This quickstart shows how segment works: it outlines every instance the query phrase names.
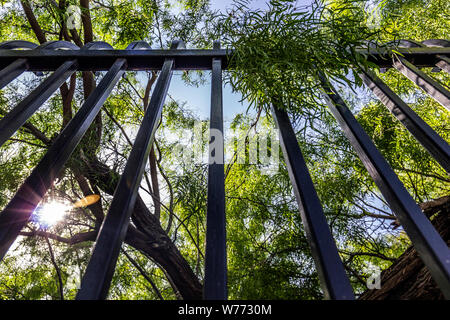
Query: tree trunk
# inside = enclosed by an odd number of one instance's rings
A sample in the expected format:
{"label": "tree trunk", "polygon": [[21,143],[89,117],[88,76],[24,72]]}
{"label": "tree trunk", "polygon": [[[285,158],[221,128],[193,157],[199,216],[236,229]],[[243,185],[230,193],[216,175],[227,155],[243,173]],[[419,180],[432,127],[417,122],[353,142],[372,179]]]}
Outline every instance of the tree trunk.
{"label": "tree trunk", "polygon": [[[132,216],[132,221],[136,229],[130,225],[125,242],[135,248],[161,265],[170,277],[177,290],[184,299],[202,299],[202,285],[186,260],[181,254],[176,246],[162,228],[159,221],[149,210],[140,196],[138,194]],[[95,185],[108,194],[113,195],[120,177],[118,173],[112,170],[97,159],[95,158],[89,160],[85,168],[80,168],[85,176]]]}
{"label": "tree trunk", "polygon": [[189,265],[174,244],[170,241],[152,242],[145,235],[134,228],[129,228],[125,241],[129,245],[140,251],[140,252],[156,261],[167,273],[170,277],[171,282],[175,285],[177,290],[185,300],[198,300],[202,299],[202,287],[200,283]]}
{"label": "tree trunk", "polygon": [[[368,290],[362,294],[359,299],[364,300],[410,300],[414,299],[421,300],[444,300],[443,295],[432,278],[430,273],[421,260],[413,247],[409,247],[390,267],[382,272],[381,277],[381,289]],[[450,196],[446,196],[435,200],[423,203],[420,206],[428,218],[431,218],[432,223],[443,239],[450,245]]]}
{"label": "tree trunk", "polygon": [[[175,245],[161,227],[159,220],[151,213],[138,195],[132,216],[132,220],[136,228],[130,225],[126,238],[126,242],[157,262],[169,275],[171,283],[184,299],[202,299],[202,287],[201,283]],[[102,135],[102,121],[101,110],[86,133],[79,145],[80,154],[71,158],[66,165],[72,169],[74,173],[78,173],[77,178],[85,196],[92,192],[83,177],[87,178],[93,187],[101,189],[108,194],[113,195],[120,177],[118,173],[112,170],[96,158]],[[76,77],[72,75],[70,89],[65,82],[60,89],[63,102],[63,126],[65,126],[72,117],[71,104],[75,89]],[[28,0],[20,0],[27,19],[40,44],[47,42],[45,34],[38,22]],[[90,0],[80,0],[80,6],[82,10],[82,16],[84,44],[92,42],[94,38],[89,6]],[[96,86],[94,75],[91,71],[82,72],[84,97],[85,101]],[[101,204],[97,203],[90,207],[96,218],[97,228],[103,220]],[[156,78],[156,73],[152,73],[147,86],[144,105],[147,106],[150,95],[150,90]],[[76,30],[71,30],[72,39],[79,47],[83,44]],[[50,145],[51,141],[36,129],[37,137],[42,136],[41,140]],[[62,33],[68,41],[68,34],[62,18]],[[63,11],[66,6],[66,1],[62,1],[56,6]],[[153,162],[152,174],[156,177],[156,167]],[[81,236],[87,235],[91,238],[92,233],[85,233]],[[158,203],[155,208],[160,208]]]}

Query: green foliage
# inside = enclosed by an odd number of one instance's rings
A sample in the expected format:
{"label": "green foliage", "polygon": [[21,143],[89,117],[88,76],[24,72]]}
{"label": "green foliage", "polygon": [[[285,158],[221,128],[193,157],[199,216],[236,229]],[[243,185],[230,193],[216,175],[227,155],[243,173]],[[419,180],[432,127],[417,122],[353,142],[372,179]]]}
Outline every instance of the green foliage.
{"label": "green foliage", "polygon": [[450,23],[449,15],[450,9],[450,3],[445,0],[392,0],[388,1],[384,1],[384,6],[380,13],[379,22],[380,26],[390,32],[383,34],[383,39],[388,40],[408,39],[412,40],[421,41],[431,39],[448,39],[449,35]]}
{"label": "green foliage", "polygon": [[[280,101],[280,106],[292,111],[298,111],[304,108],[317,108],[317,102],[320,98],[318,79],[321,73],[331,79],[341,82],[352,83],[346,77],[351,67],[358,64],[370,65],[356,49],[368,41],[378,39],[379,30],[369,28],[366,23],[368,15],[361,5],[362,1],[356,0],[348,0],[328,2],[316,1],[306,8],[296,8],[293,1],[283,1],[270,1],[267,10],[249,10],[247,1],[238,1],[228,15],[220,16],[219,29],[226,45],[234,49],[230,64],[231,70],[230,81],[234,88],[246,99],[257,108],[269,109],[274,100]],[[361,82],[356,75],[356,81]]]}
{"label": "green foliage", "polygon": [[[406,187],[419,203],[444,196],[449,194],[450,190],[450,181],[446,172],[416,140],[411,135],[387,110],[381,103],[371,103],[362,110],[358,116],[358,120],[372,138],[377,146],[391,166],[395,170]],[[411,105],[421,118],[425,120],[445,141],[450,141],[450,115],[445,110],[429,97],[420,97],[415,103]]]}
{"label": "green foliage", "polygon": [[226,181],[228,247],[229,263],[229,281],[230,299],[307,299],[320,298],[321,294],[318,288],[318,281],[309,252],[309,248],[301,226],[300,217],[296,208],[287,172],[282,170],[273,174],[263,174],[257,166],[253,165],[235,164],[228,174]]}

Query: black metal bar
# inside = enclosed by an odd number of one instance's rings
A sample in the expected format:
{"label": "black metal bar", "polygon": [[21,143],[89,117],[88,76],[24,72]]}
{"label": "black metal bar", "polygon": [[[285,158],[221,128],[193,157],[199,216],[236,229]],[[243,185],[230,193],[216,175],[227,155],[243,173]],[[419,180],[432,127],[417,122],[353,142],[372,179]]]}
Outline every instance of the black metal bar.
{"label": "black metal bar", "polygon": [[429,39],[421,42],[424,45],[428,47],[450,47],[450,42],[449,40],[441,39]]}
{"label": "black metal bar", "polygon": [[[10,50],[0,49],[0,70],[20,58],[27,59],[30,71],[50,71],[55,70],[62,62],[74,59],[78,59],[80,71],[97,71],[108,70],[110,66],[116,59],[121,58],[127,59],[127,70],[161,70],[164,60],[170,58],[175,59],[175,65],[174,70],[211,70],[211,59],[216,58],[222,58],[222,69],[224,70],[228,68],[229,57],[233,55],[233,49],[207,50],[190,49],[178,50],[174,52],[167,50],[92,50],[88,51],[78,50]],[[435,55],[450,56],[450,47],[420,47],[418,48],[398,48],[398,50],[407,59],[419,67],[426,66],[434,66],[439,59]],[[390,50],[384,49],[359,50],[368,55],[368,60],[373,62],[384,68],[388,68],[392,67],[392,59],[390,59]]]}
{"label": "black metal bar", "polygon": [[[446,40],[439,40],[436,39],[432,40],[427,40],[422,42],[422,43],[410,40],[400,40],[398,44],[399,47],[411,48],[424,47],[450,47],[450,42]],[[440,69],[442,69],[450,73],[450,60],[448,57],[441,55],[436,55],[437,60],[434,64]]]}
{"label": "black metal bar", "polygon": [[132,71],[157,70],[161,70],[164,63],[165,59],[175,59],[174,70],[211,70],[211,59],[216,58],[221,58],[223,70],[227,65],[229,51],[225,49],[215,50],[184,49],[178,50],[91,50],[87,51],[79,50],[30,50],[26,51],[12,50],[0,50],[0,69],[8,65],[17,59],[22,58],[27,59],[29,66],[29,71],[51,71],[56,69],[61,62],[73,59],[77,59],[79,63],[78,71],[99,71],[108,70],[109,66],[118,58],[127,59],[127,70]]}
{"label": "black metal bar", "polygon": [[4,117],[0,121],[0,146],[2,146],[34,113],[75,71],[77,65],[76,60],[70,60],[65,62],[51,75],[47,78],[34,90],[11,111]]}
{"label": "black metal bar", "polygon": [[[224,152],[223,129],[223,111],[222,88],[222,64],[221,59],[212,58],[211,103],[209,160],[208,177],[207,223],[206,234],[205,267],[205,276],[203,292],[204,299],[211,300],[227,300],[227,264],[226,241],[225,187],[224,186]],[[220,49],[220,43],[214,42],[214,49]]]}
{"label": "black metal bar", "polygon": [[52,41],[48,41],[44,43],[35,49],[38,53],[41,50],[45,50],[47,51],[44,52],[49,52],[46,50],[53,50],[62,49],[75,50],[79,50],[80,48],[76,45],[70,42],[61,40],[54,40]]}
{"label": "black metal bar", "polygon": [[[162,109],[169,86],[173,70],[174,59],[166,59],[158,79],[148,107],[128,159],[123,173],[118,184],[109,210],[103,222],[90,260],[82,280],[81,287],[77,295],[76,300],[101,300],[106,299],[121,246],[127,231],[131,214],[134,206],[138,190],[152,144],[154,135],[161,115]],[[172,49],[177,48],[182,42],[172,44]]]}
{"label": "black metal bar", "polygon": [[362,69],[360,75],[366,84],[381,101],[391,112],[408,130],[436,160],[449,174],[450,172],[450,147],[447,142],[443,139],[424,121],[397,95],[378,77],[372,71]]}
{"label": "black metal bar", "polygon": [[[450,47],[450,41],[441,39],[433,39],[429,40],[426,40],[422,42],[422,44],[428,47]],[[442,55],[438,55],[436,56],[439,60],[436,64],[436,66],[443,70],[444,70],[448,73],[450,73],[450,58]]]}
{"label": "black metal bar", "polygon": [[402,57],[394,58],[393,63],[394,67],[402,73],[413,82],[438,102],[449,110],[450,110],[450,92],[437,82],[404,58]]}
{"label": "black metal bar", "polygon": [[[26,70],[27,70],[28,66],[27,59],[21,58],[16,60],[11,62],[11,63],[0,70],[0,90],[9,83]],[[0,43],[0,49],[7,49],[11,50],[16,49],[35,49],[38,45],[27,41],[17,40],[9,41]]]}
{"label": "black metal bar", "polygon": [[97,86],[74,117],[67,125],[32,172],[19,189],[13,198],[0,214],[0,260],[2,259],[11,245],[17,237],[22,228],[25,226],[33,212],[70,156],[99,111],[102,105],[124,72],[126,60],[122,59],[118,59]]}
{"label": "black metal bar", "polygon": [[450,300],[450,250],[410,195],[394,172],[378,150],[367,134],[359,124],[342,99],[327,80],[322,77],[321,81],[325,92],[324,96],[331,111],[337,120],[361,160],[411,240],[420,257],[427,267],[446,298]]}
{"label": "black metal bar", "polygon": [[354,299],[353,291],[345,271],[330,230],[328,225],[321,205],[302,154],[294,131],[286,111],[280,109],[273,106],[272,109],[273,116],[279,130],[281,143],[285,161],[293,187],[308,240],[318,273],[322,289],[326,299],[330,299],[349,300]]}
{"label": "black metal bar", "polygon": [[18,59],[12,63],[8,66],[1,70],[0,71],[0,89],[1,89],[21,74],[27,69],[27,60],[25,59]]}

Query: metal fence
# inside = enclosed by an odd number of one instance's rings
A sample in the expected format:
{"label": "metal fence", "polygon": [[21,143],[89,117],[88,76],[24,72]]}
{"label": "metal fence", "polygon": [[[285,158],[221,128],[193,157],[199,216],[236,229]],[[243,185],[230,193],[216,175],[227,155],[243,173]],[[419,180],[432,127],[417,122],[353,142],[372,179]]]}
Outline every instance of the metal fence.
{"label": "metal fence", "polygon": [[[216,41],[212,50],[187,50],[181,41],[174,41],[170,50],[153,50],[143,41],[131,43],[125,50],[114,50],[108,43],[92,42],[80,48],[71,43],[62,41],[49,42],[40,46],[24,41],[0,42],[0,89],[25,71],[54,71],[41,84],[0,120],[0,146],[8,140],[59,87],[76,71],[108,71],[70,122],[57,137],[44,156],[0,214],[0,258],[2,259],[23,228],[98,113],[114,87],[126,71],[159,70],[160,74],[108,212],[98,235],[92,255],[77,295],[77,299],[106,299],[120,249],[125,236],[141,179],[174,70],[212,70],[210,128],[223,132],[222,71],[228,68],[228,60],[232,52],[220,48]],[[328,105],[354,149],[400,222],[426,266],[446,298],[450,300],[450,250],[364,131],[330,82],[323,76],[321,82]],[[273,108],[273,117],[279,129],[282,150],[325,297],[329,299],[354,299],[354,294],[340,258],[289,118],[286,111]],[[419,67],[434,67],[435,71],[450,72],[450,40],[429,40],[421,43],[400,40],[398,51],[403,55],[391,60],[387,50],[382,51],[369,49],[368,59],[383,68],[396,68],[438,102],[450,111],[450,92],[430,76],[421,71]],[[227,299],[227,275],[224,170],[223,163],[209,164],[204,293],[204,299]],[[368,71],[360,74],[367,86],[426,149],[446,171],[450,173],[450,146],[435,132],[373,72]],[[216,152],[223,151],[223,141],[219,151],[215,142]]]}

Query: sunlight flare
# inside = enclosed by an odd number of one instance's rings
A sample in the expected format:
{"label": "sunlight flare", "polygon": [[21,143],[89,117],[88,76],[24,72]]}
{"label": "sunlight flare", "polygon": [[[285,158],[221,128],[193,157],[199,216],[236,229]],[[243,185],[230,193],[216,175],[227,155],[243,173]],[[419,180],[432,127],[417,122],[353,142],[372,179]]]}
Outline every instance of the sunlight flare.
{"label": "sunlight flare", "polygon": [[76,208],[82,207],[86,207],[95,203],[99,201],[100,197],[99,195],[93,194],[94,195],[89,195],[82,199],[81,199],[74,203],[73,207]]}
{"label": "sunlight flare", "polygon": [[50,201],[52,202],[45,203],[36,210],[36,214],[38,222],[44,226],[51,226],[63,219],[66,213],[73,207],[63,202],[57,201]]}

